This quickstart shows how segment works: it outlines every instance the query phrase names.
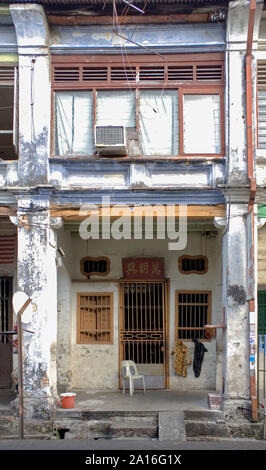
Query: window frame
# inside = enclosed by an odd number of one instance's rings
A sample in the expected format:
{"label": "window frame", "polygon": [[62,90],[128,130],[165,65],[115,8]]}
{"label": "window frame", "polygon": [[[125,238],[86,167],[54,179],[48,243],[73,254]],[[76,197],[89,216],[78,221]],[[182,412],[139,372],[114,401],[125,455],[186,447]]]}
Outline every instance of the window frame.
{"label": "window frame", "polygon": [[[179,150],[178,155],[130,155],[122,157],[116,156],[112,156],[111,158],[126,160],[143,159],[168,159],[205,158],[217,158],[225,156],[224,116],[224,53],[208,53],[206,54],[195,54],[189,55],[179,54],[165,55],[164,57],[167,62],[167,66],[193,64],[194,69],[192,81],[180,80],[168,80],[167,69],[165,67],[165,79],[160,81],[158,80],[130,81],[116,80],[111,82],[110,73],[111,67],[123,66],[121,56],[57,56],[53,58],[52,68],[53,72],[52,87],[51,152],[51,158],[60,159],[75,159],[79,158],[92,160],[96,158],[101,160],[101,157],[95,153],[92,155],[55,155],[55,93],[62,91],[91,91],[93,96],[93,129],[96,122],[96,95],[97,91],[104,91],[135,90],[136,96],[136,129],[138,133],[140,129],[139,118],[139,90],[176,89],[178,94],[178,117],[179,127],[178,134]],[[220,96],[220,146],[221,150],[219,154],[203,153],[184,154],[183,145],[183,94],[199,94],[206,95],[215,94]],[[83,66],[99,67],[104,66],[108,67],[108,79],[104,82],[91,80],[87,81],[77,80],[55,81],[54,76],[54,71],[56,67],[79,67],[79,77]],[[199,80],[195,77],[197,65],[204,66],[221,65],[222,75],[222,79],[217,81],[211,80]],[[164,66],[161,57],[146,55],[141,56],[130,56],[130,66],[138,68],[142,66]]]}
{"label": "window frame", "polygon": [[[181,290],[175,290],[175,340],[181,340],[185,342],[192,342],[193,340],[189,338],[179,338],[179,330],[190,330],[188,331],[204,330],[204,328],[202,327],[180,327],[179,324],[179,312],[178,307],[179,303],[178,298],[179,294],[207,294],[208,296],[208,301],[207,320],[206,324],[211,324],[212,312],[212,291],[208,290],[185,290],[179,289]],[[211,341],[211,338],[205,338],[207,337],[203,338],[197,338],[202,342],[207,342]]]}
{"label": "window frame", "polygon": [[10,129],[2,130],[1,128],[0,133],[3,135],[12,135],[12,145],[9,145],[10,148],[14,147],[13,157],[3,159],[6,161],[17,161],[18,159],[19,136],[18,127],[18,88],[19,84],[18,69],[18,64],[15,62],[5,63],[0,62],[0,88],[11,88],[13,93],[12,104],[13,107],[12,112],[12,123]]}
{"label": "window frame", "polygon": [[[88,278],[91,276],[107,276],[110,272],[110,260],[109,258],[105,256],[101,256],[97,257],[85,256],[87,257],[83,257],[80,261],[80,270],[83,275]],[[94,262],[101,261],[105,261],[107,266],[106,272],[100,273],[102,272],[94,271],[90,273],[86,273],[84,270],[84,265],[85,261],[90,261]]]}
{"label": "window frame", "polygon": [[[207,256],[201,255],[183,255],[179,257],[178,262],[178,266],[179,272],[185,275],[193,274],[202,275],[206,274],[208,270],[208,260]],[[205,264],[205,269],[201,271],[193,270],[193,269],[186,271],[184,271],[182,267],[182,263],[183,259],[200,260],[204,260]]]}
{"label": "window frame", "polygon": [[[78,292],[77,295],[77,344],[86,345],[96,345],[96,346],[109,344],[113,344],[113,309],[114,311],[113,303],[114,299],[113,298],[113,292]],[[82,296],[90,296],[101,297],[108,296],[110,299],[109,305],[110,311],[110,329],[108,330],[110,338],[108,341],[82,341],[81,336],[81,317],[80,300]],[[89,333],[92,329],[90,330],[85,330]],[[97,328],[94,333],[97,334]]]}

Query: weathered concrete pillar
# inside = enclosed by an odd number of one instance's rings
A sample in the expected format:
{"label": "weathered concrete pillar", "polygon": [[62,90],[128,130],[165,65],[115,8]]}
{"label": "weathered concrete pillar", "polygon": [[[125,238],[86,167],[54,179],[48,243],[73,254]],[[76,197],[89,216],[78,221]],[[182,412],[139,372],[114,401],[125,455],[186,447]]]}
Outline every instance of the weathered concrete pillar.
{"label": "weathered concrete pillar", "polygon": [[52,226],[49,211],[49,201],[46,195],[42,196],[26,196],[18,200],[17,228],[18,234],[18,257],[17,261],[18,289],[23,291],[31,297],[37,308],[33,314],[31,322],[23,326],[34,333],[24,332],[23,351],[24,403],[25,418],[49,418],[56,396],[57,376],[56,372],[57,340],[57,279],[56,256],[56,236]]}
{"label": "weathered concrete pillar", "polygon": [[[226,37],[225,72],[226,83],[225,92],[225,99],[226,113],[225,117],[226,141],[226,155],[227,185],[239,185],[248,184],[247,163],[246,121],[246,53],[249,17],[249,2],[241,2],[237,5],[232,1],[229,7],[226,26]],[[253,50],[257,48],[257,43],[260,20],[263,7],[263,2],[257,1],[253,37]],[[254,81],[253,95],[254,117],[256,116],[256,62],[254,59],[253,66],[253,75]]]}
{"label": "weathered concrete pillar", "polygon": [[44,11],[42,6],[33,4],[11,4],[10,9],[16,32],[18,46],[19,62],[19,157],[18,165],[19,177],[20,185],[29,186],[40,184],[47,184],[48,180],[49,166],[50,138],[50,116],[51,112],[50,103],[51,99],[50,74],[49,31]]}
{"label": "weathered concrete pillar", "polygon": [[224,350],[224,412],[226,417],[231,418],[248,417],[250,409],[249,364],[249,305],[246,299],[247,271],[246,261],[247,259],[246,226],[247,204],[231,203],[227,205],[227,224],[223,238],[223,300],[225,311]]}

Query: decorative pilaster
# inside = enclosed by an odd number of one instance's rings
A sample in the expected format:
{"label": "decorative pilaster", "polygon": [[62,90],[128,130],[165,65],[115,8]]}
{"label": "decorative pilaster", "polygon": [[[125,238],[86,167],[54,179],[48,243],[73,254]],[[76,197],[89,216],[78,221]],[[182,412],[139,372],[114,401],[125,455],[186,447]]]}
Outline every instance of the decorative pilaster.
{"label": "decorative pilaster", "polygon": [[225,311],[224,352],[224,409],[225,417],[231,419],[249,416],[251,402],[250,397],[249,358],[249,307],[246,290],[247,284],[247,251],[246,228],[247,204],[231,203],[227,207],[227,223],[223,237],[223,300]]}
{"label": "decorative pilaster", "polygon": [[32,300],[37,307],[33,314],[31,322],[23,326],[31,332],[24,331],[23,346],[23,369],[25,418],[49,418],[54,405],[54,400],[57,396],[57,376],[56,367],[57,345],[57,279],[56,256],[56,236],[50,222],[49,201],[46,196],[25,196],[18,199],[17,227],[18,237],[18,250],[17,267],[18,289],[24,291]]}
{"label": "decorative pilaster", "polygon": [[18,177],[20,185],[27,186],[31,186],[48,183],[50,142],[50,116],[51,112],[50,101],[51,102],[49,36],[49,30],[44,10],[42,6],[34,4],[11,4],[10,10],[14,23],[17,38],[19,58],[19,144]]}

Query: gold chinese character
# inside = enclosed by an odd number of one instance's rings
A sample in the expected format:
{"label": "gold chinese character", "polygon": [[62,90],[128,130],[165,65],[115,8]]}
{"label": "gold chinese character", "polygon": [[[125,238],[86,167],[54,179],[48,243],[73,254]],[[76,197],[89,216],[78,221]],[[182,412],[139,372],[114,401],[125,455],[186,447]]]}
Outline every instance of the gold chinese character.
{"label": "gold chinese character", "polygon": [[161,275],[161,271],[159,262],[153,262],[152,267],[152,274]]}
{"label": "gold chinese character", "polygon": [[135,262],[129,262],[127,265],[127,274],[131,274],[131,273],[135,274],[136,272],[135,266]]}
{"label": "gold chinese character", "polygon": [[140,273],[144,274],[145,273],[147,274],[149,271],[149,266],[148,262],[143,262],[145,263],[141,263],[140,266]]}

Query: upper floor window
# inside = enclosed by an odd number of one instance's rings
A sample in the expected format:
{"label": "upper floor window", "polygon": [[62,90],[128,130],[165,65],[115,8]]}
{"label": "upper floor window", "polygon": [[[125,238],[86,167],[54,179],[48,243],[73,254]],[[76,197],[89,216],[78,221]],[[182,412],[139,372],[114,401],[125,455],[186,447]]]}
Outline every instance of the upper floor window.
{"label": "upper floor window", "polygon": [[[54,123],[53,156],[91,156],[96,154],[94,126],[123,127],[125,131],[126,150],[124,154],[130,156],[183,156],[222,155],[224,150],[223,141],[223,63],[220,59],[204,65],[200,62],[186,63],[176,61],[177,55],[174,60],[172,56],[163,67],[157,64],[146,66],[138,56],[140,62],[129,66],[104,65],[96,64],[89,66],[79,63],[72,66],[56,62],[53,67],[54,113]],[[152,58],[145,56],[147,61]]]}
{"label": "upper floor window", "polygon": [[266,148],[266,61],[258,61],[257,66],[257,98],[258,104],[257,115],[258,119],[257,126],[257,144],[259,148]]}
{"label": "upper floor window", "polygon": [[17,69],[13,66],[4,66],[0,66],[0,158],[4,160],[13,160],[17,159]]}

